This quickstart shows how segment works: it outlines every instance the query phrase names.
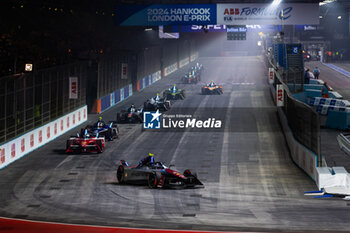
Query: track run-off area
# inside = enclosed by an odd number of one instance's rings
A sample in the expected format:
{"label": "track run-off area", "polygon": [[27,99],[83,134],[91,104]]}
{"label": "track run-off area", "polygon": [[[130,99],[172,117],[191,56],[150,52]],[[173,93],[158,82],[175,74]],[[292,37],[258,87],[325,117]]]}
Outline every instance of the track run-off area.
{"label": "track run-off area", "polygon": [[[107,144],[103,154],[80,154],[66,155],[64,151],[66,142],[69,136],[80,129],[77,128],[10,165],[0,171],[0,216],[19,219],[76,224],[159,229],[223,231],[350,231],[350,207],[342,199],[313,199],[304,195],[304,191],[317,190],[316,184],[292,162],[279,121],[276,108],[272,100],[267,82],[267,68],[258,56],[246,56],[244,57],[207,57],[198,59],[205,69],[199,84],[179,84],[181,77],[189,67],[181,69],[131,97],[102,114],[105,121],[114,120],[117,112],[128,107],[132,102],[138,107],[148,98],[170,87],[175,83],[186,92],[186,98],[173,103],[171,108],[166,114],[186,113],[204,119],[213,118],[222,120],[222,129],[182,129],[142,130],[141,124],[128,124],[120,125],[120,138]],[[136,164],[150,152],[155,154],[155,160],[174,165],[179,172],[188,169],[196,171],[205,188],[197,189],[151,189],[145,186],[119,185],[116,178],[116,173],[120,160],[124,159],[130,164]],[[211,81],[223,85],[224,95],[201,95],[201,86]],[[97,116],[90,115],[89,119],[90,123],[96,120]]]}

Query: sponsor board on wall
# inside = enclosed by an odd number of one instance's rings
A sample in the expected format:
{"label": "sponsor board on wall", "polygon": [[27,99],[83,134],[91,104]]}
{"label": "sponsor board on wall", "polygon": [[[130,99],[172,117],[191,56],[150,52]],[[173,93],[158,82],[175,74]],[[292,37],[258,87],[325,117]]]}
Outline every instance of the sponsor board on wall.
{"label": "sponsor board on wall", "polygon": [[164,69],[164,76],[166,76],[174,72],[178,69],[177,63],[175,63],[169,66]]}
{"label": "sponsor board on wall", "polygon": [[[16,160],[29,153],[59,136],[71,129],[87,120],[87,113],[86,115],[87,107],[85,106],[78,109],[73,112],[61,117],[58,119],[45,125],[40,127],[4,144],[0,145],[0,169],[6,166]],[[83,117],[79,118],[75,117],[80,114]],[[70,124],[65,124],[66,121],[70,121]],[[56,129],[60,126],[59,130]]]}
{"label": "sponsor board on wall", "polygon": [[115,8],[115,25],[125,26],[150,25],[154,26],[169,25],[199,25],[216,24],[216,4],[170,4],[164,5],[156,4],[154,5],[117,5]]}
{"label": "sponsor board on wall", "polygon": [[183,4],[173,5],[169,4],[165,5],[117,5],[115,9],[115,24],[122,26],[150,26],[173,25],[282,25],[282,19],[284,25],[319,25],[319,4],[315,3],[284,3],[277,5],[257,3],[237,4],[224,4]]}
{"label": "sponsor board on wall", "polygon": [[121,66],[121,79],[127,79],[128,73],[128,64],[126,63],[122,63]]}
{"label": "sponsor board on wall", "polygon": [[[282,27],[281,25],[246,25],[248,31],[256,31],[263,32],[276,31],[281,31]],[[176,30],[177,30],[181,32],[203,32],[203,25],[185,25],[178,28],[174,27],[171,29]],[[205,25],[205,29],[209,32],[227,32],[227,25]]]}
{"label": "sponsor board on wall", "polygon": [[77,99],[78,97],[78,77],[69,77],[69,98],[72,99]]}
{"label": "sponsor board on wall", "polygon": [[279,108],[280,107],[284,106],[284,92],[283,85],[281,84],[277,84],[279,85],[276,85],[276,104]]}
{"label": "sponsor board on wall", "polygon": [[269,84],[273,84],[274,82],[274,69],[273,68],[269,68],[269,69],[268,73],[269,71],[268,75],[269,79]]}
{"label": "sponsor board on wall", "polygon": [[319,24],[319,4],[301,4],[283,3],[276,6],[271,4],[264,4],[251,3],[247,4],[217,4],[217,24],[224,25],[250,25],[254,24],[259,25],[276,25],[281,24],[288,25],[315,24]]}

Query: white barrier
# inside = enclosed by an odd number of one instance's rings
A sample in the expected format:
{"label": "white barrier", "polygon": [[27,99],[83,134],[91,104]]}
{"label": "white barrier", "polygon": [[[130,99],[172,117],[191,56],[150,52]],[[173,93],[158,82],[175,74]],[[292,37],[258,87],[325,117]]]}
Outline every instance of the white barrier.
{"label": "white barrier", "polygon": [[317,182],[316,180],[317,176],[316,172],[317,162],[317,155],[315,154],[297,141],[294,137],[292,132],[288,125],[288,121],[281,108],[278,108],[278,111],[282,126],[287,142],[289,148],[291,153],[292,160],[302,169],[315,181]]}
{"label": "white barrier", "polygon": [[56,120],[46,124],[45,125],[26,133],[25,134],[2,145],[0,145],[0,169],[1,169],[18,159],[51,141],[57,137],[65,133],[71,129],[79,125],[87,120],[87,106],[84,106],[66,115],[61,117]]}
{"label": "white barrier", "polygon": [[178,64],[178,68],[181,68],[185,66],[190,63],[190,59],[188,56],[187,58],[180,60]]}
{"label": "white barrier", "polygon": [[174,72],[178,69],[178,67],[177,63],[175,63],[163,69],[163,75],[164,77]]}
{"label": "white barrier", "polygon": [[190,62],[192,62],[196,60],[199,56],[198,52],[197,52],[193,54],[191,54],[190,58]]}
{"label": "white barrier", "polygon": [[157,81],[161,79],[161,73],[162,72],[158,71],[156,72],[151,75],[152,77],[152,84]]}
{"label": "white barrier", "polygon": [[317,170],[317,174],[318,174],[316,183],[319,189],[324,189],[325,192],[331,194],[348,195],[346,196],[350,195],[350,174],[346,171],[344,167],[335,167],[331,168],[327,167],[318,167]]}

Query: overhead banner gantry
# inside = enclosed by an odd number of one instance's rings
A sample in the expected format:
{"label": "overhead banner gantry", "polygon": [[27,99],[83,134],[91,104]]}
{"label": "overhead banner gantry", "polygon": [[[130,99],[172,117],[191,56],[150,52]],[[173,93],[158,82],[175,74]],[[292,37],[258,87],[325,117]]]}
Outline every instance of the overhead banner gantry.
{"label": "overhead banner gantry", "polygon": [[319,4],[309,4],[285,3],[280,5],[264,4],[187,4],[165,5],[118,5],[115,9],[115,24],[121,26],[148,26],[171,25],[253,25],[299,25],[303,24],[314,25],[319,24]]}

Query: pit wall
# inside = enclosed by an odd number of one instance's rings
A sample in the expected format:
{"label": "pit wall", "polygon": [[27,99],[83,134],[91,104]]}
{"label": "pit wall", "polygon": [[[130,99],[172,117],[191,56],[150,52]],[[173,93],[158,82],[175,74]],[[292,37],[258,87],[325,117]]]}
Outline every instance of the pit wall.
{"label": "pit wall", "polygon": [[298,142],[294,137],[292,132],[288,125],[288,122],[286,117],[282,109],[279,106],[278,111],[279,116],[282,126],[283,130],[290,152],[292,159],[296,165],[306,172],[316,183],[317,173],[316,168],[317,166],[318,156],[310,150],[303,145]]}
{"label": "pit wall", "polygon": [[23,135],[0,146],[0,169],[4,168],[11,163],[40,147],[53,140],[81,124],[87,120],[87,107],[86,105],[72,112],[57,119],[34,130],[30,131]]}
{"label": "pit wall", "polygon": [[[316,182],[317,176],[316,166],[317,167],[318,156],[306,147],[298,142],[295,138],[290,128],[286,117],[281,107],[277,107],[278,113],[282,127],[290,152],[291,157],[294,163],[306,173],[310,176],[310,178]],[[272,97],[275,102],[276,95],[276,91],[273,85],[269,84]]]}

